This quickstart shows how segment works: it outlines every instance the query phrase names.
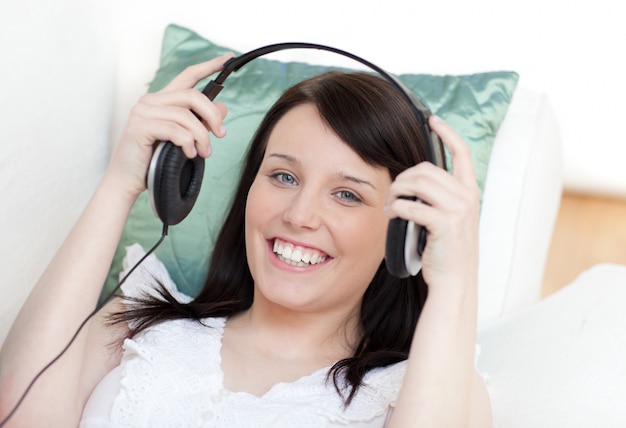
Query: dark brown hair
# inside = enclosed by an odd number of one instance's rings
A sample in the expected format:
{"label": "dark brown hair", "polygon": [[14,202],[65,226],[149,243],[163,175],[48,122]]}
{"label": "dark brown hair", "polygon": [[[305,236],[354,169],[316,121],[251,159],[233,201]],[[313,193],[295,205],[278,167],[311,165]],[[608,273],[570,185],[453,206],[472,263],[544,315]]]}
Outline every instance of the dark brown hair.
{"label": "dark brown hair", "polygon": [[[384,79],[364,73],[348,73],[330,72],[302,82],[287,90],[265,116],[251,142],[237,189],[214,248],[205,285],[197,297],[188,304],[178,303],[164,288],[160,289],[161,299],[132,299],[136,305],[124,312],[113,315],[113,321],[133,321],[132,337],[154,324],[173,319],[188,318],[200,320],[207,317],[229,316],[245,310],[252,305],[254,284],[246,259],[244,224],[247,194],[260,167],[269,137],[276,123],[292,108],[307,103],[316,106],[322,117],[341,139],[353,149],[363,160],[372,165],[387,168],[392,179],[405,169],[425,160],[424,142],[415,115],[401,94]],[[427,288],[421,276],[399,279],[388,273],[383,260],[363,297],[359,319],[362,336],[356,345],[353,356],[336,362],[328,375],[348,406],[362,384],[364,375],[371,369],[388,365],[407,358],[415,327],[426,298]]]}

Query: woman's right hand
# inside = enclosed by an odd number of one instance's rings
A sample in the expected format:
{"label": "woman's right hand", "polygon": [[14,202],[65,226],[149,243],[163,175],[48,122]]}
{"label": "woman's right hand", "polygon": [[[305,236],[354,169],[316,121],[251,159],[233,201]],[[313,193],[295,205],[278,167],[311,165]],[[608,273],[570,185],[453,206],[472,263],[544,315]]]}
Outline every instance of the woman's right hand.
{"label": "woman's right hand", "polygon": [[234,55],[229,53],[206,62],[189,66],[160,91],[142,96],[132,110],[122,135],[115,149],[107,170],[107,176],[115,181],[120,188],[135,197],[146,189],[145,180],[155,143],[161,141],[170,141],[181,147],[187,157],[192,158],[198,155],[206,159],[211,153],[211,146],[209,131],[218,137],[223,137],[226,133],[223,122],[227,112],[226,106],[221,103],[213,103],[203,94],[194,88],[199,81],[223,68],[224,63]]}

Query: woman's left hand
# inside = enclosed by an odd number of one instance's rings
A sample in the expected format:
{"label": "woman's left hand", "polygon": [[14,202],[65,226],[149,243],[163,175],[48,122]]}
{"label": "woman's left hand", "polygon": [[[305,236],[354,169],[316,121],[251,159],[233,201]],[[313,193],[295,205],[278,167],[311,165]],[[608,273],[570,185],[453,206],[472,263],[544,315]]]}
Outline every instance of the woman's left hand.
{"label": "woman's left hand", "polygon": [[[453,172],[449,173],[429,162],[422,162],[398,175],[391,187],[387,207],[387,213],[390,218],[400,217],[425,227],[428,231],[427,243],[422,258],[422,272],[424,279],[429,286],[429,293],[449,288],[461,283],[467,283],[468,279],[476,280],[478,267],[478,226],[480,206],[480,191],[477,184],[469,147],[451,127],[436,116],[431,116],[429,122],[430,127],[440,138],[451,154]],[[399,198],[401,196],[416,196],[420,201],[415,201]]]}
{"label": "woman's left hand", "polygon": [[[424,426],[460,426],[483,427],[491,426],[491,413],[488,394],[484,384],[474,369],[475,347],[477,332],[478,231],[480,204],[480,196],[469,148],[451,127],[436,117],[430,117],[429,126],[441,139],[451,154],[452,174],[428,162],[423,162],[405,171],[391,184],[388,211],[390,217],[400,217],[424,226],[428,231],[427,243],[422,258],[422,275],[428,286],[428,296],[420,314],[410,351],[403,385],[389,427]],[[423,202],[417,202],[400,198],[400,196],[415,196]]]}

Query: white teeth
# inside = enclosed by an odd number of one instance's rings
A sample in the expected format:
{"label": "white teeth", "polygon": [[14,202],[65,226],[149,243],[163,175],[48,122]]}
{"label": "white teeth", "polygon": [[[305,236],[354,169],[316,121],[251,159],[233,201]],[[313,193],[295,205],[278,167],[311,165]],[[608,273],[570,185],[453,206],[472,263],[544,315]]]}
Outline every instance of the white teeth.
{"label": "white teeth", "polygon": [[285,258],[290,259],[293,251],[293,248],[289,246],[288,246],[284,248],[282,252],[282,256]]}
{"label": "white teeth", "polygon": [[300,262],[302,259],[302,251],[301,251],[297,249],[293,251],[290,258],[294,261],[296,262]]}
{"label": "white teeth", "polygon": [[291,259],[286,259],[282,256],[278,255],[277,256],[279,259],[280,260],[291,265],[301,267],[302,267],[309,265],[302,262],[297,262]]}
{"label": "white teeth", "polygon": [[286,244],[278,240],[274,240],[273,250],[280,260],[289,264],[302,267],[323,262],[326,257],[321,255],[316,252],[307,251],[300,248],[295,248],[290,244]]}

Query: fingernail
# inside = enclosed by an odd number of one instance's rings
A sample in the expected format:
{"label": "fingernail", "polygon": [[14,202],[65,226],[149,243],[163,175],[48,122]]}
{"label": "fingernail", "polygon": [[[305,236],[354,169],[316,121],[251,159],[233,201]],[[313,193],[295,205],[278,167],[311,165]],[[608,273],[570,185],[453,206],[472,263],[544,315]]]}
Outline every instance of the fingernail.
{"label": "fingernail", "polygon": [[221,136],[225,136],[227,132],[226,127],[223,125],[221,125],[219,129],[220,134]]}

